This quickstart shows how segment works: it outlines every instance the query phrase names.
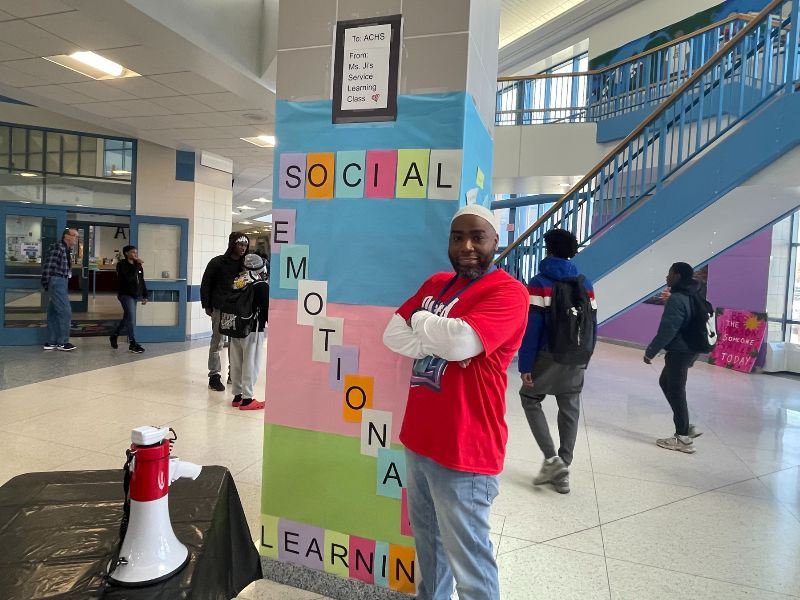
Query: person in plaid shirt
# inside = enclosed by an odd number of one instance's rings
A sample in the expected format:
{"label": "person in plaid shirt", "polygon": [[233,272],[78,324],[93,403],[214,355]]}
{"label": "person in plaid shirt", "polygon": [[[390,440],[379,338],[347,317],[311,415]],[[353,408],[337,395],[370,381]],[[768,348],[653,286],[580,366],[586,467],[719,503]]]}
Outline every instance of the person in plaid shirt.
{"label": "person in plaid shirt", "polygon": [[78,242],[78,231],[71,228],[64,231],[61,241],[52,245],[43,264],[41,279],[43,289],[49,293],[49,299],[47,315],[48,327],[48,341],[44,346],[44,350],[51,350],[70,351],[76,348],[69,340],[69,335],[71,319],[71,308],[68,295],[68,282],[71,275],[71,250]]}

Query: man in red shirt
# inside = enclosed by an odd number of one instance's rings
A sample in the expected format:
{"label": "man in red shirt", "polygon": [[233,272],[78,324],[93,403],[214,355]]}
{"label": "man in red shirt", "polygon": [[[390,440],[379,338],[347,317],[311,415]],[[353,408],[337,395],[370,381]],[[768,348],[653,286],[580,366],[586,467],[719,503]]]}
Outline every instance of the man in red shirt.
{"label": "man in red shirt", "polygon": [[507,440],[506,407],[507,369],[522,341],[527,321],[529,298],[525,287],[506,273],[492,266],[498,243],[499,222],[491,211],[477,204],[461,208],[452,219],[448,254],[456,273],[435,273],[395,314],[384,332],[384,343],[395,352],[415,359],[406,411],[399,438],[406,447],[409,508],[422,580],[418,588],[418,600],[446,600],[452,596],[454,577],[460,600],[499,600],[498,574],[490,539],[489,513],[498,491],[498,475],[502,471]]}

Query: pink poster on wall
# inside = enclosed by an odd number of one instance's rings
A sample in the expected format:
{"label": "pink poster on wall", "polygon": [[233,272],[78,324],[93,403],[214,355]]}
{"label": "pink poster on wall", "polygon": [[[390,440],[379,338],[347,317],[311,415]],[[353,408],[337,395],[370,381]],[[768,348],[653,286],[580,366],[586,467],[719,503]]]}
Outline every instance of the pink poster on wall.
{"label": "pink poster on wall", "polygon": [[709,363],[714,365],[747,373],[751,372],[754,366],[764,339],[767,327],[767,315],[764,313],[718,308],[716,312],[718,343],[709,356]]}

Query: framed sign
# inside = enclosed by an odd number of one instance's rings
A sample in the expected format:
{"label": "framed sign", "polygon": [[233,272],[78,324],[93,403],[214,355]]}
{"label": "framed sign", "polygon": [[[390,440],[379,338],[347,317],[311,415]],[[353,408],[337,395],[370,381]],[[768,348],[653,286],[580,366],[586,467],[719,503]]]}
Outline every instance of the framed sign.
{"label": "framed sign", "polygon": [[397,120],[397,95],[401,28],[402,15],[393,16],[337,22],[334,64],[332,123],[345,123],[385,121]]}

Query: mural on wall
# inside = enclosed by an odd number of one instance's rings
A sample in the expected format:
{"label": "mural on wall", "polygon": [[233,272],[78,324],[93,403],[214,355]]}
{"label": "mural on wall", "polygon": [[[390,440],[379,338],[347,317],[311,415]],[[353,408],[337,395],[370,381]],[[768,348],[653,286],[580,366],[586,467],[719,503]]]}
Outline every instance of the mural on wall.
{"label": "mural on wall", "polygon": [[755,365],[767,330],[767,314],[755,312],[718,308],[716,312],[718,343],[709,356],[709,364],[750,374]]}
{"label": "mural on wall", "polygon": [[419,576],[406,499],[405,453],[398,441],[411,375],[411,361],[387,350],[382,343],[383,330],[397,307],[417,290],[418,284],[436,271],[451,270],[446,251],[450,218],[461,203],[491,199],[492,143],[470,96],[461,93],[398,97],[398,120],[392,123],[332,125],[331,102],[277,102],[277,114],[272,251],[273,284],[271,294],[262,488],[261,554],[267,558],[407,593],[415,593]]}
{"label": "mural on wall", "polygon": [[729,0],[718,5],[695,14],[683,20],[630,42],[616,49],[607,52],[594,58],[589,61],[589,68],[593,70],[601,69],[667,43],[675,39],[703,28],[724,19],[734,13],[742,13],[759,12],[768,4],[770,0]]}

